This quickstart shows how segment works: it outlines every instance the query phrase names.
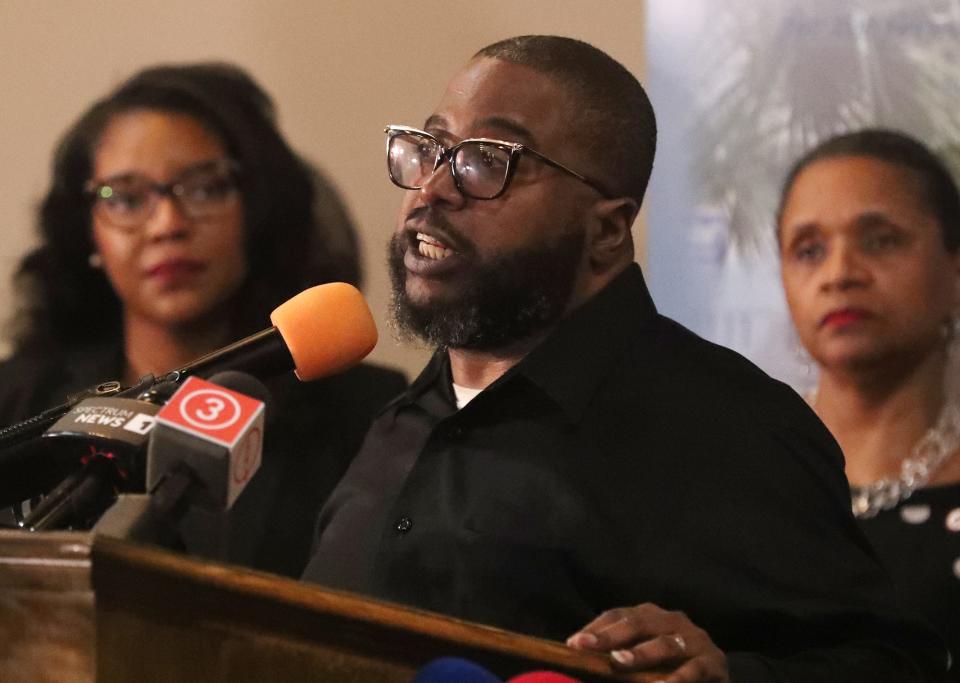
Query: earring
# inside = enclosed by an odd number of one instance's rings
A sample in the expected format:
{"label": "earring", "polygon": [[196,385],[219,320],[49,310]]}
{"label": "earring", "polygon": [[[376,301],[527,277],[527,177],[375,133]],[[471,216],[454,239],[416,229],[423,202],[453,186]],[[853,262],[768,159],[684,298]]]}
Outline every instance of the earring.
{"label": "earring", "polygon": [[958,346],[960,346],[960,317],[952,315],[944,321],[941,328],[941,335],[948,355],[958,356]]}
{"label": "earring", "polygon": [[812,374],[813,368],[813,361],[811,356],[799,341],[800,340],[795,340],[792,345],[792,349],[795,361],[802,367],[804,376],[808,377]]}
{"label": "earring", "polygon": [[98,269],[102,268],[103,262],[101,255],[97,252],[91,252],[88,257],[88,264],[91,269]]}
{"label": "earring", "polygon": [[949,397],[955,397],[960,396],[960,316],[952,315],[943,323],[943,332],[947,362],[944,377],[945,394]]}
{"label": "earring", "polygon": [[941,337],[945,344],[950,345],[955,341],[960,339],[960,317],[952,315],[943,320],[941,324],[940,331]]}

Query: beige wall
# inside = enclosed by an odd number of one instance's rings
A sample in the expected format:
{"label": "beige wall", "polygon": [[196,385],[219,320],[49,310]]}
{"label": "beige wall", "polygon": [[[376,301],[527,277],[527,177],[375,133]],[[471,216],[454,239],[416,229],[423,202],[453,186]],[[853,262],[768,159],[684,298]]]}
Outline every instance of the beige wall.
{"label": "beige wall", "polygon": [[160,61],[221,59],[233,61],[248,69],[276,99],[283,129],[294,146],[329,172],[342,191],[362,231],[367,279],[366,294],[380,322],[381,341],[372,358],[417,373],[426,355],[394,342],[383,322],[389,289],[384,266],[384,247],[401,197],[384,172],[382,125],[391,122],[419,124],[432,109],[452,71],[480,47],[501,38],[522,33],[553,33],[578,37],[603,48],[637,74],[643,73],[643,0],[485,0],[474,2],[431,0],[399,2],[372,1],[194,0],[0,0],[0,211],[3,240],[0,249],[0,315],[6,318],[13,304],[8,278],[18,259],[32,243],[32,208],[45,190],[52,147],[63,130],[90,102],[141,66]]}

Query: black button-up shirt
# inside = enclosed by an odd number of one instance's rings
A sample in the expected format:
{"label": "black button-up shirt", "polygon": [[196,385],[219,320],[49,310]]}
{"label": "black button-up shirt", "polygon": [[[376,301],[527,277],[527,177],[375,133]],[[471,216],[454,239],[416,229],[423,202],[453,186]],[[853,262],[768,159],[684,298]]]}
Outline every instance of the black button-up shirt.
{"label": "black button-up shirt", "polygon": [[347,473],[321,512],[317,549],[305,574],[307,580],[548,638],[564,639],[606,609],[646,602],[684,611],[725,650],[751,652],[730,657],[736,680],[773,680],[773,670],[799,681],[912,680],[907,659],[940,656],[936,645],[922,646],[923,633],[896,616],[888,583],[851,517],[840,451],[824,427],[792,389],[772,380],[737,354],[704,341],[657,313],[636,265],[572,314],[528,356],[458,411],[453,397],[448,357],[439,352],[412,386],[380,415]]}

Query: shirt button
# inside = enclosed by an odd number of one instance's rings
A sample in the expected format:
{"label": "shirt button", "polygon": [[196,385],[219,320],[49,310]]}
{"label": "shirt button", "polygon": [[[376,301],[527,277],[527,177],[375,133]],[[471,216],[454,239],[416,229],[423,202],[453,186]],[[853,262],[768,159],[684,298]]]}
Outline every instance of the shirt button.
{"label": "shirt button", "polygon": [[953,508],[948,514],[945,521],[946,528],[951,532],[960,532],[960,508]]}
{"label": "shirt button", "polygon": [[446,435],[448,439],[453,440],[458,440],[462,438],[464,434],[464,427],[457,425],[448,428]]}
{"label": "shirt button", "polygon": [[396,523],[395,528],[398,533],[402,535],[407,533],[412,528],[413,524],[411,519],[407,517],[401,517]]}

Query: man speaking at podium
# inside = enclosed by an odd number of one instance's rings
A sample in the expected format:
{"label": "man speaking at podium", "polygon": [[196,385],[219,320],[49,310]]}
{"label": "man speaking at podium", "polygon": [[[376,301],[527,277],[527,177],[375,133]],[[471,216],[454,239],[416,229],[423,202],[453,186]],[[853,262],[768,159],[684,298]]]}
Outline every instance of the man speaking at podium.
{"label": "man speaking at podium", "polygon": [[406,191],[389,251],[398,326],[438,348],[433,359],[407,392],[387,407],[372,427],[355,461],[320,514],[318,545],[304,578],[338,588],[610,653],[615,668],[669,668],[668,681],[821,681],[833,683],[940,680],[947,656],[934,638],[899,614],[884,575],[853,522],[839,448],[799,397],[732,352],[706,342],[657,313],[634,257],[631,232],[652,168],[656,135],[654,115],[642,86],[618,62],[585,43],[566,38],[527,36],[489,45],[456,74],[424,128],[387,127],[390,179]]}

